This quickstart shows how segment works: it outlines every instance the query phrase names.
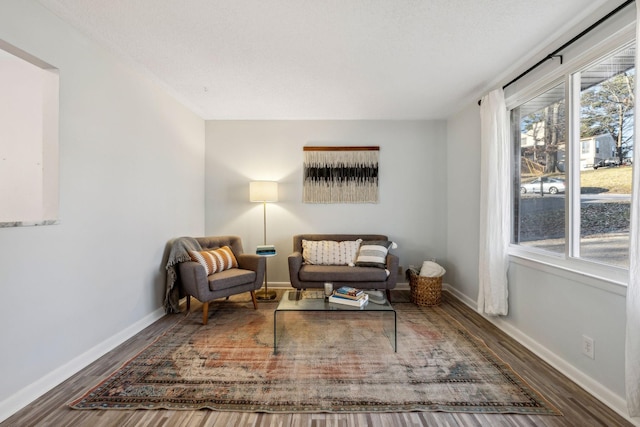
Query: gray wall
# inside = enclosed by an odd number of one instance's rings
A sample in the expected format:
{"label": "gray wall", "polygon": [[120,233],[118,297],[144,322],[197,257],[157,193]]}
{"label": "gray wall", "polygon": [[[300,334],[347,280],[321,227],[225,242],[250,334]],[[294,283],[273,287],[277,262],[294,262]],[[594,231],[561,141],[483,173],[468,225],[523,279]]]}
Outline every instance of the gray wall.
{"label": "gray wall", "polygon": [[[624,373],[625,287],[587,276],[587,275],[525,260],[512,256],[509,268],[509,316],[492,319],[496,324],[590,391],[624,414],[626,410],[624,400]],[[474,102],[450,118],[447,125],[448,141],[447,189],[448,193],[447,261],[450,265],[446,278],[454,293],[469,305],[476,307],[478,284],[480,141],[479,106]],[[595,339],[595,360],[586,357],[581,352],[583,334]]]}
{"label": "gray wall", "polygon": [[[397,254],[403,267],[434,257],[443,261],[446,254],[446,123],[442,121],[208,121],[206,125],[206,233],[213,235],[229,233],[242,236],[246,252],[254,251],[257,244],[263,244],[263,205],[249,202],[248,188],[251,180],[275,180],[279,182],[280,202],[267,205],[267,241],[276,245],[279,255],[269,260],[269,281],[288,284],[287,256],[292,250],[292,236],[301,233],[384,233],[399,244]],[[376,204],[308,204],[302,202],[302,175],[303,149],[304,145],[380,145],[380,201]]]}
{"label": "gray wall", "polygon": [[201,234],[204,230],[204,121],[171,98],[163,91],[64,24],[33,0],[7,0],[0,3],[0,38],[59,68],[60,72],[60,225],[0,229],[0,283],[3,305],[0,311],[0,419],[25,401],[59,382],[162,314],[163,254],[167,241],[175,236]]}
{"label": "gray wall", "polygon": [[479,222],[480,190],[480,143],[479,139],[480,121],[478,106],[475,104],[461,111],[447,122],[447,210],[448,216],[447,229],[447,251],[446,258],[449,265],[445,281],[455,286],[457,290],[475,300],[478,292]]}

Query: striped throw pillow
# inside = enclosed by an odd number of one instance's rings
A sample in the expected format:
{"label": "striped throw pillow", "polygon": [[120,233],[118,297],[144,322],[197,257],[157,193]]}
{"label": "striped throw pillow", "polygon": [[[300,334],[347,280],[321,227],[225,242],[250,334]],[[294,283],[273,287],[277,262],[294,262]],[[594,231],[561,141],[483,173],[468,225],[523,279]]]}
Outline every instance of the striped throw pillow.
{"label": "striped throw pillow", "polygon": [[393,243],[389,241],[362,241],[355,265],[362,267],[371,267],[386,268],[386,259],[389,249],[392,247]]}
{"label": "striped throw pillow", "polygon": [[237,261],[231,249],[227,246],[222,247],[214,250],[204,251],[188,251],[192,261],[200,263],[205,269],[207,275],[238,267]]}

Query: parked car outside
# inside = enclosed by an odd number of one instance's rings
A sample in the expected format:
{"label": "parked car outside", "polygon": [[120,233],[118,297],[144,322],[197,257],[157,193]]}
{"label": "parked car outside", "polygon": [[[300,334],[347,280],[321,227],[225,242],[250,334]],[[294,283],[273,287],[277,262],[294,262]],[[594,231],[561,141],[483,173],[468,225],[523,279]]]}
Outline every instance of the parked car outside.
{"label": "parked car outside", "polygon": [[541,183],[542,182],[543,193],[556,194],[565,192],[565,185],[564,180],[558,178],[548,177],[540,177],[526,183],[521,183],[520,192],[521,194],[532,193],[540,193]]}
{"label": "parked car outside", "polygon": [[593,165],[593,169],[596,170],[601,167],[616,167],[620,166],[620,163],[618,159],[604,159],[606,160],[601,160],[595,164]]}

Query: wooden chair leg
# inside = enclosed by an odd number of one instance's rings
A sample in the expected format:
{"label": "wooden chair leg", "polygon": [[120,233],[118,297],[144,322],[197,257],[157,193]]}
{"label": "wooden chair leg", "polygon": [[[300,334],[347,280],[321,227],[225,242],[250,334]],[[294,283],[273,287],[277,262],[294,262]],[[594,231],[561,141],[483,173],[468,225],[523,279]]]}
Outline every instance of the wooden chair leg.
{"label": "wooden chair leg", "polygon": [[387,299],[389,302],[390,304],[391,302],[391,296],[390,289],[387,289],[386,292]]}
{"label": "wooden chair leg", "polygon": [[209,302],[205,302],[202,307],[203,309],[203,325],[207,325],[208,319],[208,314]]}
{"label": "wooden chair leg", "polygon": [[254,308],[255,309],[257,310],[257,301],[255,291],[250,291]]}

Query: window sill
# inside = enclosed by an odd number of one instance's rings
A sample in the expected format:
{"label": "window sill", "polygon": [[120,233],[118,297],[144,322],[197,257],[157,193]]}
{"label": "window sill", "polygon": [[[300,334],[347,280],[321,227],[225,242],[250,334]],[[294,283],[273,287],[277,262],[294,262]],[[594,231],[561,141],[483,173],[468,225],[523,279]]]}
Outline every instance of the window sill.
{"label": "window sill", "polygon": [[608,266],[596,263],[578,259],[566,259],[561,255],[556,256],[528,250],[512,245],[509,249],[510,262],[525,266],[574,281],[619,295],[626,296],[626,290],[628,282],[628,270],[623,268]]}
{"label": "window sill", "polygon": [[59,224],[59,220],[43,220],[41,221],[22,221],[4,222],[0,222],[0,228],[22,227],[31,226],[38,226],[55,225]]}

